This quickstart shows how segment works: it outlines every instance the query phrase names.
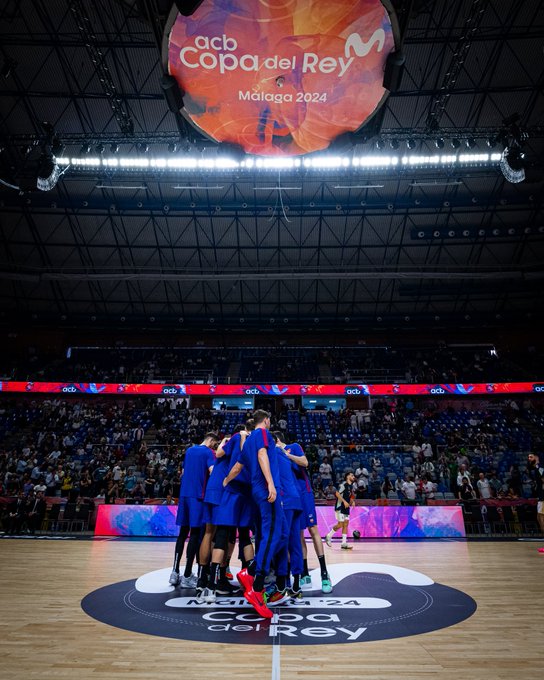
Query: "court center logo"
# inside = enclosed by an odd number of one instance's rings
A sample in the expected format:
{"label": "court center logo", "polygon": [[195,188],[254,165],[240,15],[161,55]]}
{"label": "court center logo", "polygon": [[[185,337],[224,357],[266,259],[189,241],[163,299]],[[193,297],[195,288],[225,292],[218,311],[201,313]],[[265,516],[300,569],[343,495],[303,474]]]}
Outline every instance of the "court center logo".
{"label": "court center logo", "polygon": [[312,590],[305,591],[303,600],[273,608],[273,620],[262,619],[247,603],[241,594],[218,599],[214,605],[197,603],[193,590],[177,590],[168,585],[169,569],[153,571],[135,580],[120,582],[96,590],[83,599],[82,608],[90,616],[102,622],[125,630],[171,638],[214,643],[255,644],[309,645],[364,642],[409,636],[433,631],[454,625],[470,617],[476,610],[476,602],[463,592],[435,582],[424,574],[393,565],[368,563],[334,564],[328,569],[335,587],[331,595],[322,595],[319,569],[312,572]]}

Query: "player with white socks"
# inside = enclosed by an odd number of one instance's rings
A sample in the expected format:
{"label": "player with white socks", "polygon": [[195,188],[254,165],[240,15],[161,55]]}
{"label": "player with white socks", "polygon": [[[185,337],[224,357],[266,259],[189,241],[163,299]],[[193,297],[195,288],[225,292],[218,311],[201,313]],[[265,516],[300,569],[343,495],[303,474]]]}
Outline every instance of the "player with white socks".
{"label": "player with white socks", "polygon": [[342,529],[342,541],[341,548],[347,550],[351,550],[352,546],[348,545],[347,540],[347,534],[349,519],[350,508],[355,505],[353,494],[353,485],[355,481],[355,476],[351,471],[344,474],[344,480],[340,485],[335,494],[337,499],[335,507],[335,511],[337,522],[326,535],[325,539],[328,546],[332,548],[332,537],[337,530]]}

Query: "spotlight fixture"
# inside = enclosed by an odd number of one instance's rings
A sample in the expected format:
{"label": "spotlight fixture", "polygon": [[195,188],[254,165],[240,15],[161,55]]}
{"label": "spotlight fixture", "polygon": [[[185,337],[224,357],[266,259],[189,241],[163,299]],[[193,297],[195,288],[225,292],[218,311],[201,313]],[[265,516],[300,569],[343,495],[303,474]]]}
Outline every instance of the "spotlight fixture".
{"label": "spotlight fixture", "polygon": [[102,155],[103,154],[105,149],[104,144],[100,143],[96,145],[95,150],[98,155]]}
{"label": "spotlight fixture", "polygon": [[499,164],[502,173],[506,180],[512,183],[519,183],[525,181],[524,154],[519,146],[515,145],[514,146],[505,148],[502,154]]}
{"label": "spotlight fixture", "polygon": [[393,139],[390,141],[390,145],[391,149],[396,150],[399,148],[399,142],[397,139]]}
{"label": "spotlight fixture", "polygon": [[498,141],[496,137],[491,137],[486,139],[486,144],[488,148],[495,148],[497,145]]}
{"label": "spotlight fixture", "polygon": [[442,138],[437,138],[435,141],[435,145],[437,149],[443,149],[445,144],[444,139]]}
{"label": "spotlight fixture", "polygon": [[168,144],[168,152],[171,153],[175,153],[178,149],[177,144],[175,143],[172,143]]}
{"label": "spotlight fixture", "polygon": [[136,150],[140,153],[147,153],[149,149],[149,147],[147,143],[143,142],[139,142],[136,146]]}
{"label": "spotlight fixture", "polygon": [[117,154],[119,151],[119,144],[115,143],[112,143],[110,146],[110,153],[113,154]]}
{"label": "spotlight fixture", "polygon": [[375,145],[378,150],[384,150],[385,148],[385,141],[381,138],[376,141]]}
{"label": "spotlight fixture", "polygon": [[476,147],[476,140],[473,138],[471,137],[466,140],[466,144],[467,148],[472,149]]}
{"label": "spotlight fixture", "polygon": [[84,143],[81,148],[80,151],[80,155],[85,155],[89,154],[91,150],[91,146],[90,143]]}
{"label": "spotlight fixture", "polygon": [[452,148],[457,149],[461,146],[461,142],[459,139],[455,138],[451,139],[450,143],[452,147]]}
{"label": "spotlight fixture", "polygon": [[417,145],[417,141],[413,139],[409,139],[406,141],[406,145],[409,150],[413,150],[416,149]]}

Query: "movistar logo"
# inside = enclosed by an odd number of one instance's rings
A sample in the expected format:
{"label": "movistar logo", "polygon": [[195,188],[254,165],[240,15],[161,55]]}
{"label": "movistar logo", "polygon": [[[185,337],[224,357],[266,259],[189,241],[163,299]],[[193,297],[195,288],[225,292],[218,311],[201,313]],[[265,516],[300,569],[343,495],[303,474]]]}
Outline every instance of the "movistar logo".
{"label": "movistar logo", "polygon": [[368,41],[364,41],[358,33],[353,33],[348,36],[345,45],[345,57],[348,58],[352,56],[350,51],[353,51],[357,57],[366,57],[375,45],[377,45],[377,52],[382,51],[385,43],[386,36],[384,30],[380,28],[374,31],[374,32]]}

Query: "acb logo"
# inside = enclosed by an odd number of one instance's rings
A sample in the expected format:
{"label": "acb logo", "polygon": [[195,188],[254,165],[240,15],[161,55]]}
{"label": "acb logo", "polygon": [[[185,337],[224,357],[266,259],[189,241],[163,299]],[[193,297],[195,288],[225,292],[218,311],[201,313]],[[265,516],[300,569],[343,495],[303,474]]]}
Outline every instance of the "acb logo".
{"label": "acb logo", "polygon": [[169,385],[167,385],[162,387],[162,394],[168,396],[172,396],[177,395],[181,393],[178,387]]}

